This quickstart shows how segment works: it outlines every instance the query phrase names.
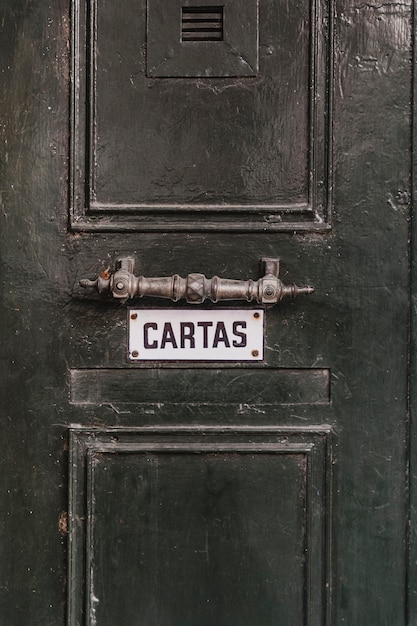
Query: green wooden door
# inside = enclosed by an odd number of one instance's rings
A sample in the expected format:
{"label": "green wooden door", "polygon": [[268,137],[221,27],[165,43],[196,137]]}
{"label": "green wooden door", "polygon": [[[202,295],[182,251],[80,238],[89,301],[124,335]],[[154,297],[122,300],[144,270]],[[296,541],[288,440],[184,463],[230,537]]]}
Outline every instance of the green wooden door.
{"label": "green wooden door", "polygon": [[[1,236],[1,498],[0,623],[9,626],[342,626],[395,626],[416,624],[414,559],[410,557],[409,462],[414,450],[408,422],[410,308],[412,20],[411,4],[368,4],[327,0],[225,0],[221,3],[165,0],[118,2],[107,0],[4,0],[1,27],[2,135]],[[146,360],[128,353],[129,306],[139,315],[159,308],[169,321],[178,310],[192,317],[204,310],[209,322],[218,311],[263,309],[262,305],[246,302],[190,303],[149,297],[126,302],[80,285],[80,279],[112,276],[117,257],[135,257],[137,276],[153,277],[195,274],[257,281],[262,257],[280,258],[283,282],[314,286],[315,294],[284,301],[264,311],[264,358]]]}

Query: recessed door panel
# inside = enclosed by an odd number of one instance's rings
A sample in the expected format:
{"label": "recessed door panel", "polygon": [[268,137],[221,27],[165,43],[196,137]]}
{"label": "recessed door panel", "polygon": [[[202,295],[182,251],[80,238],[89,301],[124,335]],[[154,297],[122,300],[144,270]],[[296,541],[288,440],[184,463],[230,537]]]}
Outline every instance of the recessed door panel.
{"label": "recessed door panel", "polygon": [[[121,227],[131,230],[211,229],[254,230],[300,228],[325,229],[329,219],[330,144],[324,140],[328,134],[330,45],[322,25],[329,20],[328,7],[319,0],[298,0],[290,5],[282,0],[245,1],[228,0],[221,5],[195,5],[177,0],[166,5],[159,0],[117,4],[96,0],[86,6],[74,0],[74,78],[73,87],[74,121],[72,128],[74,189],[73,228],[81,229]],[[220,33],[212,38],[210,28]]]}
{"label": "recessed door panel", "polygon": [[[224,433],[208,428],[203,438],[196,431],[121,429],[110,432],[73,429],[71,441],[72,485],[69,522],[73,528],[71,545],[72,577],[70,624],[77,624],[85,606],[86,624],[108,626],[120,621],[126,626],[133,626],[138,623],[163,625],[180,624],[228,625],[232,623],[274,625],[324,623],[329,598],[325,583],[328,574],[331,455],[329,430],[308,431],[265,429]],[[84,559],[83,543],[87,546]]]}

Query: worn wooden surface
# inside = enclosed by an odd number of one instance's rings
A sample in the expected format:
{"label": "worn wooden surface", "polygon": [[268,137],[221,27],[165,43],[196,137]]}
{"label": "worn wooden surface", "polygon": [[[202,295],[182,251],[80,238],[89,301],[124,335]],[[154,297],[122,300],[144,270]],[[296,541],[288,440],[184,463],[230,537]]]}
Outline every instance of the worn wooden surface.
{"label": "worn wooden surface", "polygon": [[73,156],[72,229],[167,231],[210,230],[260,232],[303,228],[327,229],[331,186],[331,150],[329,130],[331,67],[331,22],[327,3],[319,0],[311,5],[304,0],[293,2],[290,11],[283,0],[264,0],[259,4],[254,0],[225,0],[224,40],[216,44],[180,42],[181,1],[152,0],[146,13],[146,2],[122,9],[109,3],[103,7],[74,0],[74,59]]}
{"label": "worn wooden surface", "polygon": [[[2,160],[1,209],[1,367],[0,422],[2,442],[0,481],[1,513],[0,622],[12,626],[24,624],[65,625],[67,618],[68,546],[63,513],[68,510],[68,431],[71,424],[102,429],[185,425],[191,428],[189,446],[207,426],[298,428],[307,435],[312,428],[328,423],[333,432],[333,492],[324,505],[333,523],[324,527],[332,551],[326,555],[327,576],[310,610],[306,607],[301,569],[293,563],[294,554],[299,555],[305,518],[299,518],[302,478],[292,457],[287,469],[271,462],[278,490],[287,495],[288,508],[279,512],[294,523],[291,548],[283,555],[299,585],[270,605],[257,623],[322,626],[328,609],[327,626],[407,625],[407,364],[408,344],[410,179],[411,9],[409,3],[374,5],[345,0],[334,3],[334,107],[333,111],[334,205],[330,232],[251,232],[246,224],[245,232],[138,232],[70,232],[69,227],[69,136],[70,0],[48,1],[6,0],[1,25]],[[318,368],[331,371],[331,403],[259,406],[256,398],[243,404],[235,398],[223,408],[206,388],[204,405],[197,403],[193,394],[174,407],[168,376],[162,375],[158,403],[153,396],[121,409],[107,401],[86,405],[70,402],[70,371],[99,368],[135,371],[126,361],[126,316],[124,307],[79,297],[77,281],[111,265],[119,254],[134,254],[145,276],[197,273],[244,278],[257,274],[260,256],[280,256],[284,281],[315,285],[315,296],[283,304],[267,313],[265,370]],[[115,483],[130,487],[124,465],[112,460],[108,479],[100,473],[100,511],[105,511]],[[115,91],[103,138],[130,124],[130,110]],[[236,569],[236,578],[228,580],[229,624],[237,622],[241,586],[233,555],[226,551],[226,572]],[[122,596],[112,595],[113,584],[128,579],[128,571],[100,581],[101,604],[126,601]],[[116,520],[111,510],[107,519],[100,518],[97,528],[99,546],[114,538]],[[261,490],[268,474],[266,456],[254,464],[249,493],[255,498],[254,482]],[[197,491],[192,517],[198,513],[206,486],[197,478],[205,463],[201,459],[197,473],[186,474]],[[187,478],[176,481],[187,461],[182,460],[172,471],[181,503],[188,488]],[[184,594],[165,623],[183,624]],[[80,554],[73,552],[78,578],[70,589],[85,589]],[[255,523],[256,511],[248,514],[235,506],[233,522]],[[279,506],[261,501],[268,531]],[[112,195],[127,171],[112,171]],[[208,625],[222,623],[225,607],[221,604]],[[178,568],[177,557],[166,548],[167,568]],[[271,550],[272,563],[278,564],[282,536]],[[98,611],[97,626],[116,622]],[[246,537],[236,544],[257,557]],[[252,594],[247,616],[256,615],[256,599]],[[411,603],[408,625],[416,622],[415,604]],[[174,533],[179,533],[179,513],[172,516]],[[247,589],[252,583],[249,567],[243,570]],[[272,476],[264,496],[272,500]],[[210,569],[200,569],[200,585]],[[195,599],[193,618],[202,610]],[[136,621],[125,612],[126,626]],[[71,526],[77,537],[86,530]],[[270,126],[260,123],[259,136]],[[115,503],[125,504],[121,491]],[[197,114],[190,94],[189,109]],[[198,144],[191,147],[199,161]],[[239,467],[251,471],[241,458]],[[215,89],[208,96],[217,103]],[[112,560],[111,551],[99,553]],[[139,497],[133,481],[132,494]]]}
{"label": "worn wooden surface", "polygon": [[191,624],[270,623],[303,623],[307,614],[324,623],[321,587],[326,565],[326,501],[330,494],[325,470],[330,460],[330,429],[312,429],[307,435],[296,429],[271,428],[229,428],[220,433],[208,428],[202,434],[183,428],[90,430],[75,428],[71,434],[71,517],[86,519],[84,532],[76,532],[75,546],[78,558],[73,561],[72,577],[77,581],[71,599],[72,625],[81,621],[80,554],[84,554],[94,591],[86,600],[91,623],[114,624],[119,620],[125,623]]}

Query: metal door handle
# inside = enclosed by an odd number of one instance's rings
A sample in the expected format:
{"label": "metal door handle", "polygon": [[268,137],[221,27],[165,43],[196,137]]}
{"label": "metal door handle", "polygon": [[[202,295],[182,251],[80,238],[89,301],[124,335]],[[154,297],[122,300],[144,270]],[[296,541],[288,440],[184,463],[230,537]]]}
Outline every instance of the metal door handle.
{"label": "metal door handle", "polygon": [[149,278],[141,276],[137,277],[133,274],[135,261],[133,257],[123,257],[116,260],[116,269],[114,273],[106,270],[95,280],[84,279],[80,281],[80,285],[85,288],[95,288],[99,293],[110,294],[123,302],[131,298],[148,296],[170,299],[175,302],[183,298],[189,303],[200,304],[207,300],[214,302],[229,300],[245,300],[249,302],[254,301],[260,304],[273,306],[287,296],[294,298],[301,294],[308,295],[314,293],[314,288],[308,286],[300,288],[293,284],[284,285],[279,276],[279,268],[280,260],[275,258],[263,258],[262,263],[264,271],[263,277],[256,281],[226,279],[215,276],[209,279],[203,274],[197,273],[190,273],[186,278],[176,275],[169,277],[155,277]]}

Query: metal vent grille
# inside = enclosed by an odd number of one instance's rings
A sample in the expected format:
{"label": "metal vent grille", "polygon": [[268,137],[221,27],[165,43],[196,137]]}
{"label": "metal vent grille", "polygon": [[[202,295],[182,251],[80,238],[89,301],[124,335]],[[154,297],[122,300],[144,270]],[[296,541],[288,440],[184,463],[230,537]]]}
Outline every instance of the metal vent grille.
{"label": "metal vent grille", "polygon": [[188,6],[182,8],[182,13],[181,36],[182,41],[223,41],[223,6]]}

